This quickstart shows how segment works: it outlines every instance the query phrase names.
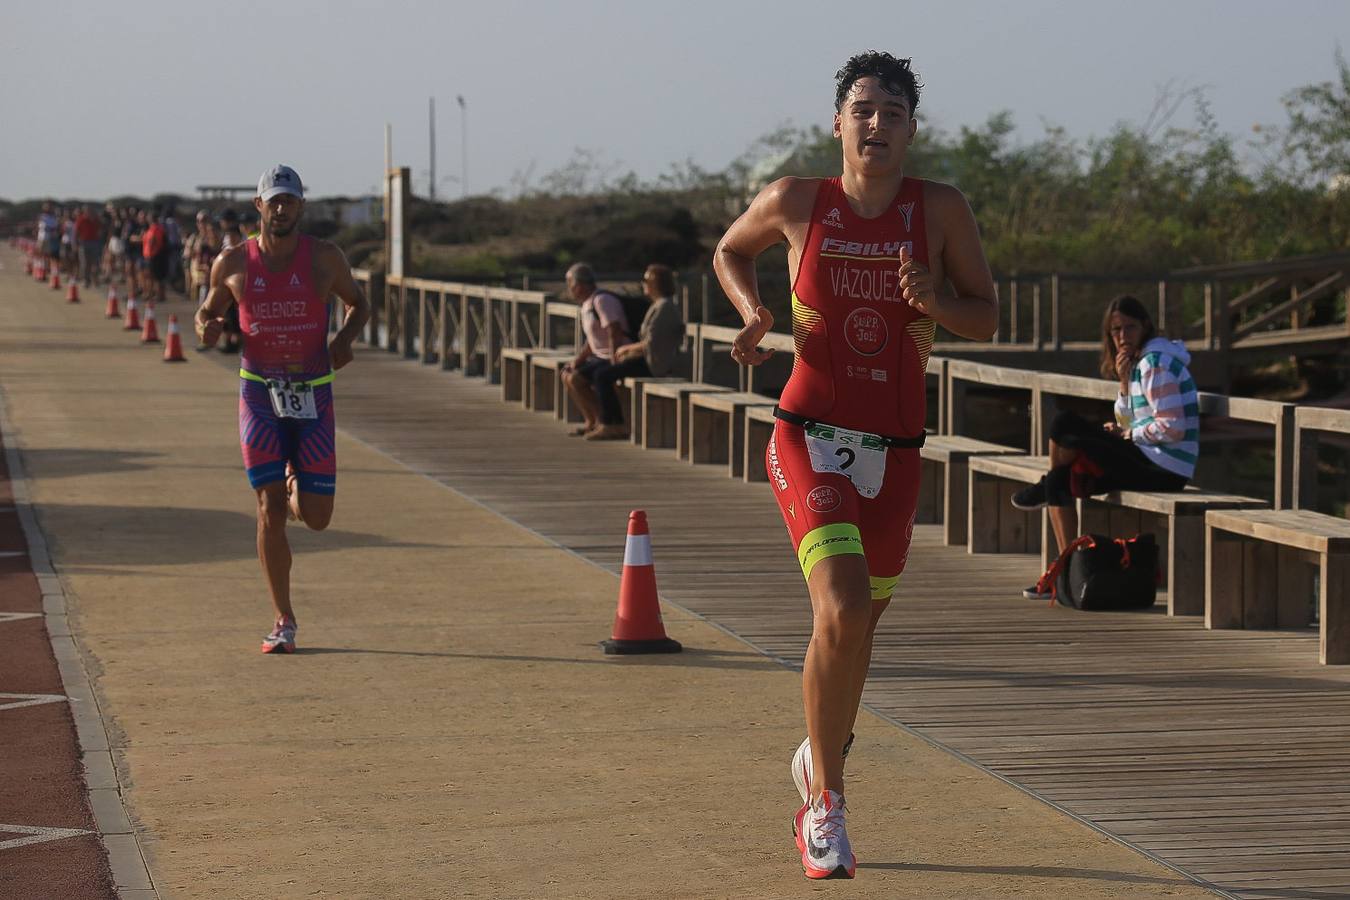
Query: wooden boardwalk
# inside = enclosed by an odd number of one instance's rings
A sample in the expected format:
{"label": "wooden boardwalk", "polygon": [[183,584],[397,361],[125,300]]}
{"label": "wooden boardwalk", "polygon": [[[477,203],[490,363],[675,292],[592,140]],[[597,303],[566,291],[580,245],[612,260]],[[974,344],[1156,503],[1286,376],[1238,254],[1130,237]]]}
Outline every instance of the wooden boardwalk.
{"label": "wooden boardwalk", "polygon": [[[940,543],[940,526],[920,526],[894,605],[883,620],[864,701],[872,710],[1205,883],[1240,898],[1350,897],[1350,669],[1318,666],[1316,632],[1205,631],[1199,620],[1158,614],[1083,614],[1023,600],[1019,591],[1039,573],[1032,556],[973,556]],[[589,443],[566,436],[560,422],[500,401],[500,388],[365,348],[338,384],[338,425],[348,433],[589,559],[618,571],[628,511],[643,507],[651,523],[661,596],[704,617],[786,664],[799,669],[811,627],[806,593],[768,486],[728,480],[725,465],[695,466],[676,460],[673,451],[646,451],[627,443]],[[597,622],[597,641],[609,625]]]}

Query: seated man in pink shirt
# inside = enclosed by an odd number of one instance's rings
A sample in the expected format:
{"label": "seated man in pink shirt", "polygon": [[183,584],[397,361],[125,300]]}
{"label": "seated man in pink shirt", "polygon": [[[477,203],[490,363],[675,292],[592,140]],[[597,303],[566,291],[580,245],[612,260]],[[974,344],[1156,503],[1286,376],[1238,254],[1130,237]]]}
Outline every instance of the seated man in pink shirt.
{"label": "seated man in pink shirt", "polygon": [[614,348],[628,342],[629,331],[621,300],[616,295],[597,289],[594,273],[586,263],[576,263],[567,270],[566,279],[568,294],[579,302],[584,342],[574,359],[562,371],[563,382],[585,422],[571,433],[577,436],[584,436],[602,428],[599,400],[594,388],[594,382],[597,374],[612,365]]}

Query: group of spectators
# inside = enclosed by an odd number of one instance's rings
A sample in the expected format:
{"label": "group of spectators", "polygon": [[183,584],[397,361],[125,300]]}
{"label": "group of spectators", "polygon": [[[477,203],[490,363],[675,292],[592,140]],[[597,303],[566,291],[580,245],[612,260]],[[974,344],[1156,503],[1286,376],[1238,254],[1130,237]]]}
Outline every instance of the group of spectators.
{"label": "group of spectators", "polygon": [[572,265],[565,274],[568,294],[580,304],[580,316],[584,342],[574,359],[563,368],[562,379],[584,421],[571,434],[590,440],[615,440],[629,437],[616,387],[623,378],[664,376],[673,368],[684,338],[684,320],[675,298],[676,281],[673,271],[665,265],[651,264],[645,270],[642,287],[647,304],[640,321],[634,321],[639,304],[627,303],[613,292],[599,289],[593,269],[583,262]]}
{"label": "group of spectators", "polygon": [[[244,241],[254,218],[243,220],[229,207],[214,216],[204,209],[197,212],[192,230],[186,234],[173,207],[146,207],[106,205],[98,212],[90,203],[61,207],[47,201],[36,223],[35,234],[40,250],[49,267],[90,288],[105,283],[123,283],[129,294],[155,302],[165,301],[167,284],[199,304],[204,299],[212,261],[221,251]],[[238,327],[227,328],[222,350],[229,352],[239,349]]]}

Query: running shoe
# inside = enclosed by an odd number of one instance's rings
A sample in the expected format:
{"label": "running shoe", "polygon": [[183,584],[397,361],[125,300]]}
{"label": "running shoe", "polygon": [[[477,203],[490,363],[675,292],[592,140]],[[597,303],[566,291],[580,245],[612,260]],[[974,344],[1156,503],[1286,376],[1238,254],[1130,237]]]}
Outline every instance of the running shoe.
{"label": "running shoe", "polygon": [[[803,740],[794,754],[791,765],[792,777],[804,804],[808,802],[811,792],[810,786],[813,773],[813,762],[809,737]],[[855,736],[851,732],[843,748],[842,757],[846,761]]]}
{"label": "running shoe", "polygon": [[806,877],[813,879],[853,878],[856,870],[856,860],[846,833],[845,824],[846,805],[843,796],[833,791],[825,790],[817,804],[804,804],[794,818],[794,830]]}
{"label": "running shoe", "polygon": [[1014,493],[1011,498],[1011,503],[1015,508],[1023,510],[1035,510],[1046,506],[1048,498],[1044,479]]}
{"label": "running shoe", "polygon": [[277,620],[271,633],[262,640],[261,653],[294,653],[296,649],[295,636],[298,626],[294,619],[282,618]]}

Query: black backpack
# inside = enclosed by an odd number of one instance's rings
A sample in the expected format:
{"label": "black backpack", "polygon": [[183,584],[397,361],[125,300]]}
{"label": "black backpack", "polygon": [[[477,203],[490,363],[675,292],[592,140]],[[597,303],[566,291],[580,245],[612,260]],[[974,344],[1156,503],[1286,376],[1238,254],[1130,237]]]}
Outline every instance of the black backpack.
{"label": "black backpack", "polygon": [[1056,603],[1082,610],[1120,610],[1150,608],[1156,601],[1158,570],[1158,548],[1154,534],[1146,533],[1128,539],[1086,534],[1069,545],[1041,579],[1040,585],[1053,588]]}
{"label": "black backpack", "polygon": [[634,296],[622,295],[612,291],[603,291],[617,298],[621,303],[627,324],[627,332],[630,339],[636,341],[639,336],[639,329],[647,311],[651,305],[651,300],[644,296]]}

